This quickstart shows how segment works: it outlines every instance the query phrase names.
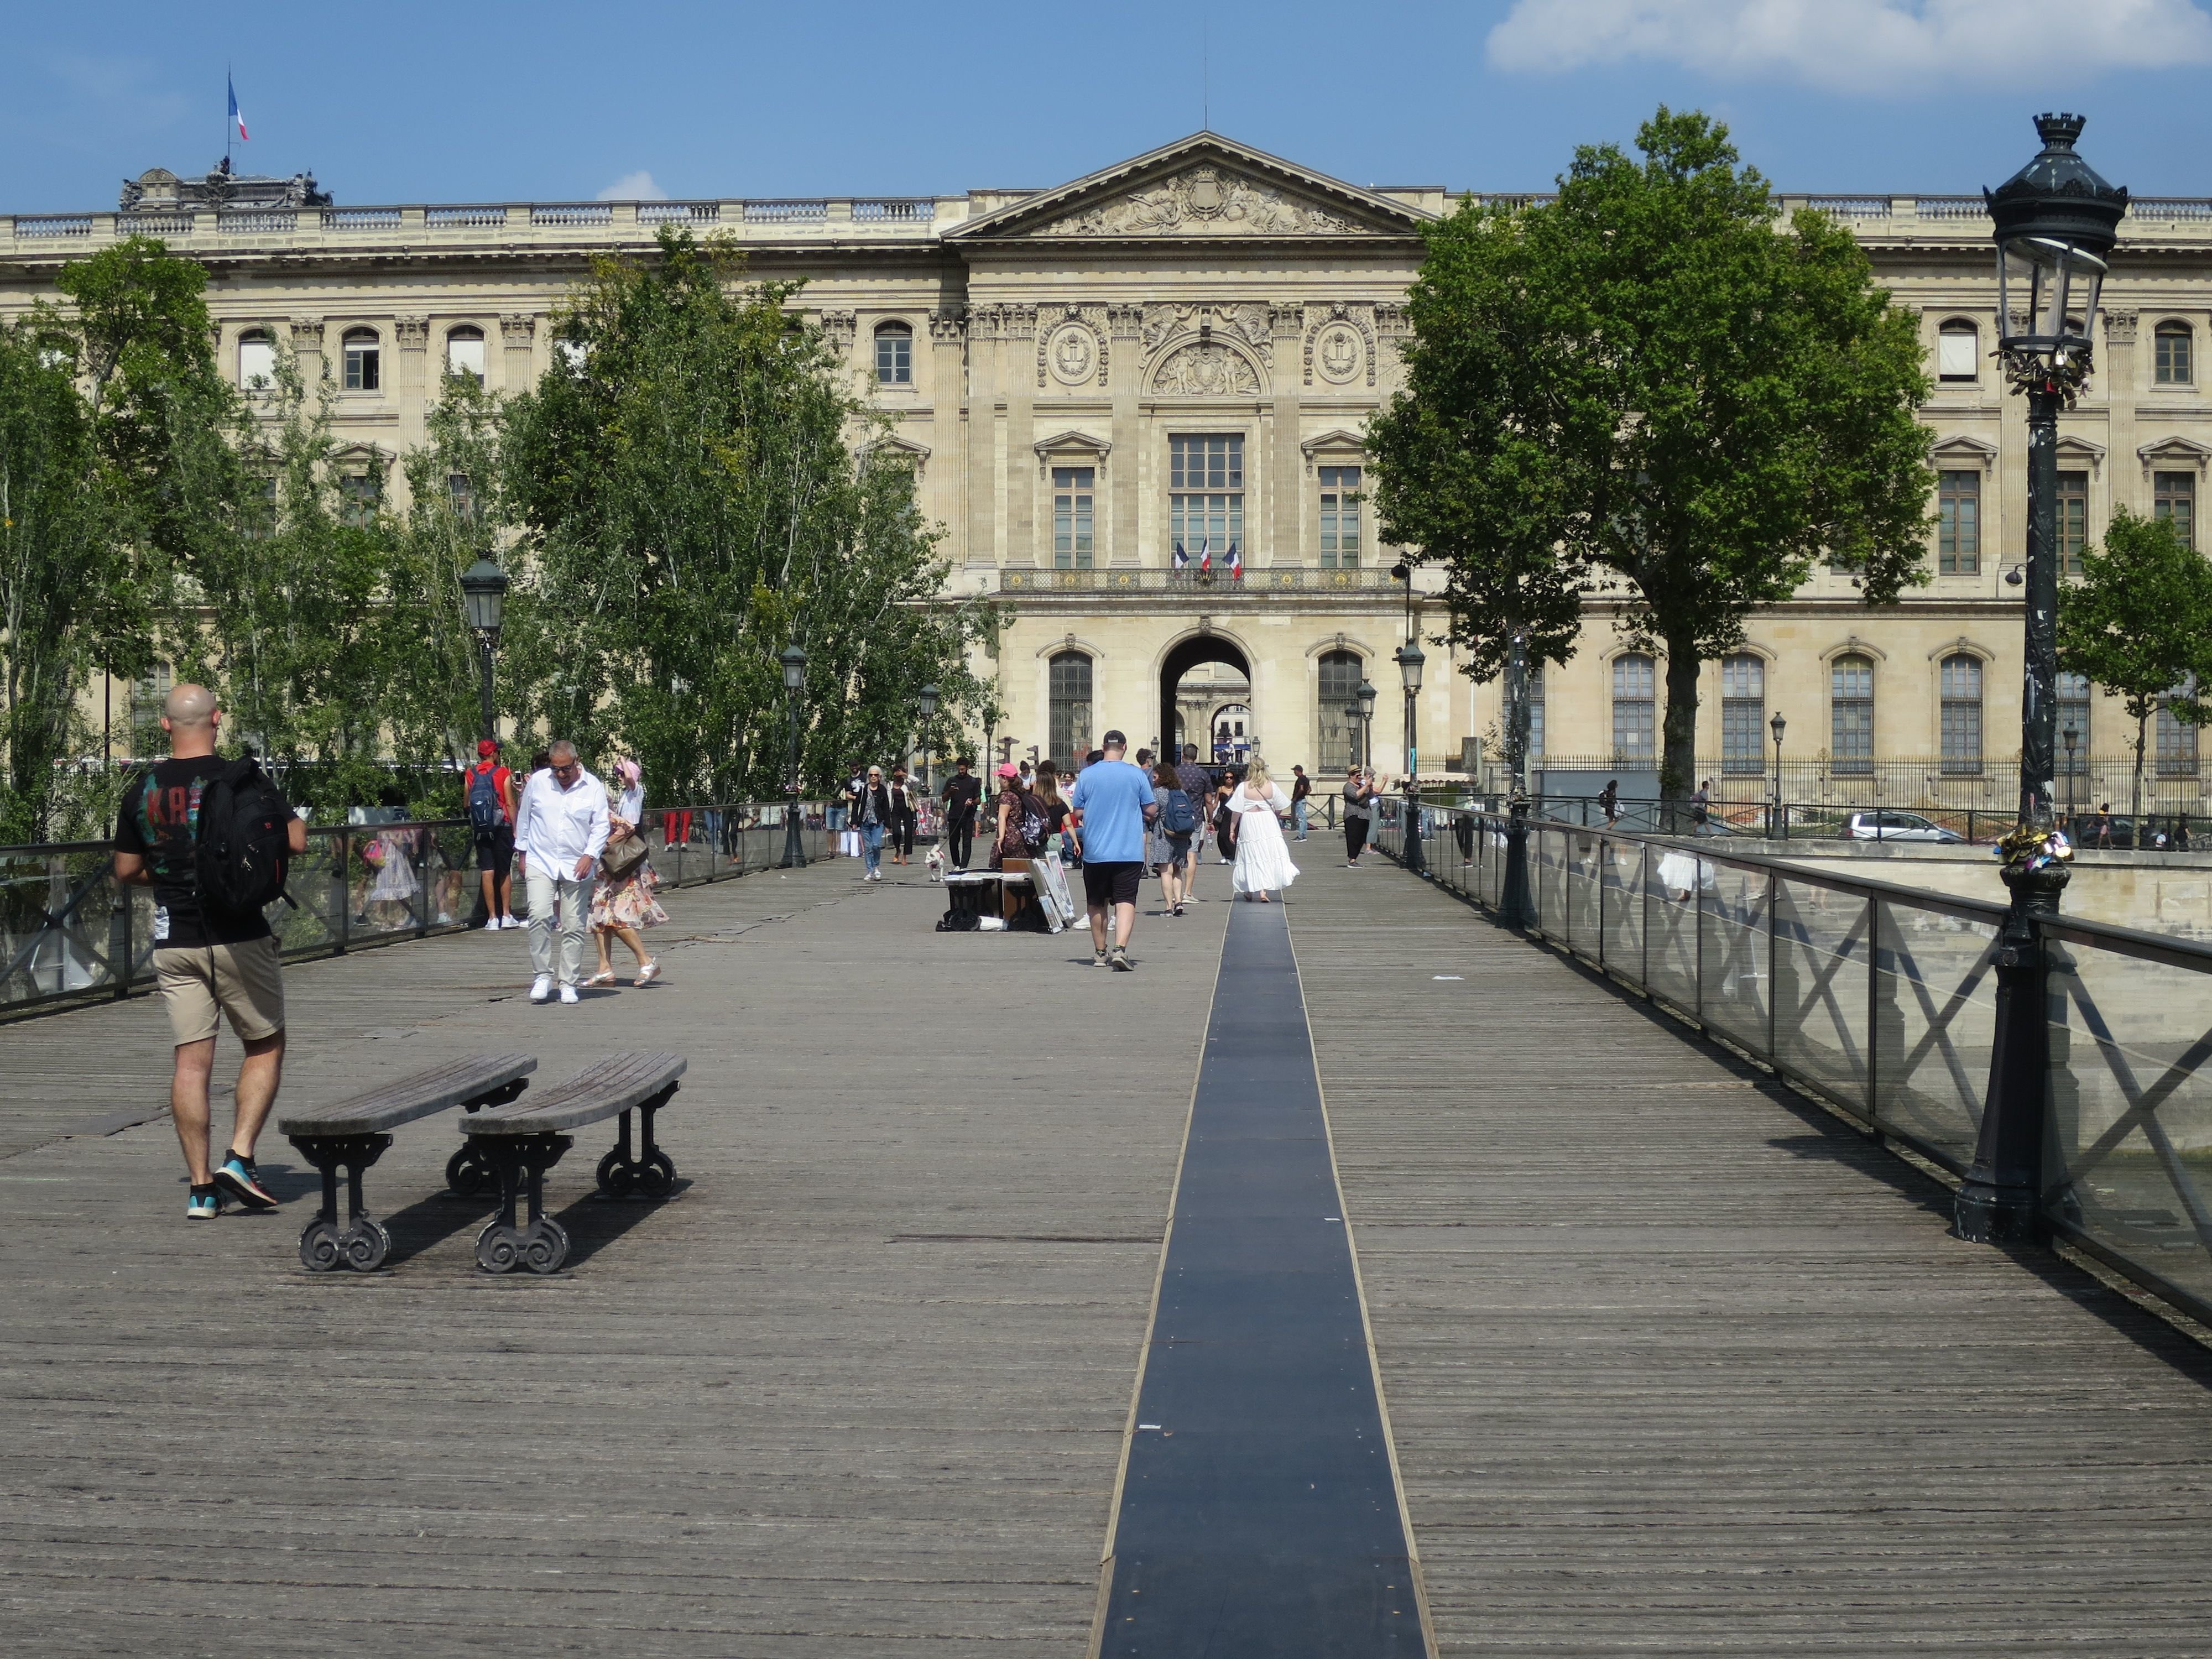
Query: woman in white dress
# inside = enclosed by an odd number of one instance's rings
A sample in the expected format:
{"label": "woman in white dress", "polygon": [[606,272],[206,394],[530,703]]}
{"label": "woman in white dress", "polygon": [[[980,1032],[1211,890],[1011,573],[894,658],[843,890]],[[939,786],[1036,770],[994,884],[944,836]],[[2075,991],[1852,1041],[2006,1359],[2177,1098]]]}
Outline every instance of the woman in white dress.
{"label": "woman in white dress", "polygon": [[1232,889],[1247,898],[1267,903],[1269,891],[1287,890],[1299,872],[1291,860],[1278,814],[1288,814],[1291,803],[1281,788],[1272,781],[1264,762],[1255,757],[1226,803],[1231,841],[1235,849]]}

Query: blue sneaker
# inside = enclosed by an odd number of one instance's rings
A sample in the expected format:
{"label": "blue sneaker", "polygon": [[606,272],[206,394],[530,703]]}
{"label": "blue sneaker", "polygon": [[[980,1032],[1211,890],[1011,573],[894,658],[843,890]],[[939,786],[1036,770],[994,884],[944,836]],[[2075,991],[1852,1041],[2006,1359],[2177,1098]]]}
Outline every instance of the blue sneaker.
{"label": "blue sneaker", "polygon": [[234,1152],[214,1173],[215,1182],[248,1211],[264,1212],[278,1208],[278,1200],[259,1184],[254,1166],[251,1161]]}
{"label": "blue sneaker", "polygon": [[205,1186],[194,1185],[191,1188],[186,1218],[192,1220],[211,1220],[219,1217],[222,1202],[221,1190],[212,1184]]}

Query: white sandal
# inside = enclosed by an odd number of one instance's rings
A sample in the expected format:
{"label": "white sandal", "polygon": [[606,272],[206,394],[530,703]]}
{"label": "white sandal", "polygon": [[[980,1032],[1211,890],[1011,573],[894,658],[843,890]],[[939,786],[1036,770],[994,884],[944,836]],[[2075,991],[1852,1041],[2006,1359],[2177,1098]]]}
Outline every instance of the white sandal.
{"label": "white sandal", "polygon": [[655,980],[660,972],[660,966],[655,959],[645,964],[640,969],[634,981],[634,986],[641,987]]}

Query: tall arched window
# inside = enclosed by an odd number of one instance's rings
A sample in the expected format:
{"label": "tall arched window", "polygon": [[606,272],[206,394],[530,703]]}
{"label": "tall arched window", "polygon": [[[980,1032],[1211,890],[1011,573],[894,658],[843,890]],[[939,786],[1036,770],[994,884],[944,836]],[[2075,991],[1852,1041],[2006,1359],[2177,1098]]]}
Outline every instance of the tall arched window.
{"label": "tall arched window", "polygon": [[[2085,675],[2062,672],[2057,677],[2056,694],[2057,743],[2055,757],[2062,773],[2069,772],[2076,775],[2087,775],[2092,734],[2090,684]],[[2064,736],[2070,729],[2075,735],[2070,754]]]}
{"label": "tall arched window", "polygon": [[2154,377],[2156,384],[2185,386],[2193,383],[2192,331],[2187,324],[2177,321],[2160,323],[2154,332]]}
{"label": "tall arched window", "polygon": [[254,329],[240,336],[238,345],[239,384],[243,390],[265,389],[274,386],[276,372],[275,348],[272,337],[266,330]]}
{"label": "tall arched window", "polygon": [[1869,775],[1873,771],[1875,709],[1872,659],[1862,654],[1848,654],[1836,659],[1832,665],[1832,724],[1830,760],[1832,771],[1841,775]]}
{"label": "tall arched window", "polygon": [[1613,753],[1614,764],[1648,766],[1656,759],[1656,669],[1654,659],[1646,653],[1627,653],[1615,659],[1613,666]]}
{"label": "tall arched window", "polygon": [[1081,651],[1069,650],[1055,653],[1050,660],[1048,683],[1048,743],[1050,757],[1056,767],[1073,767],[1091,748],[1092,693],[1092,659]]}
{"label": "tall arched window", "polygon": [[348,329],[343,337],[343,386],[348,391],[373,392],[380,389],[380,341],[376,331],[368,328]]}
{"label": "tall arched window", "polygon": [[902,322],[885,322],[875,330],[876,377],[878,384],[904,386],[912,384],[912,356],[913,331],[909,325]]}
{"label": "tall arched window", "polygon": [[482,330],[472,325],[460,325],[449,330],[447,335],[447,368],[449,374],[470,374],[481,384],[485,376],[485,341]]}
{"label": "tall arched window", "polygon": [[1765,738],[1764,662],[1759,657],[1748,652],[1729,655],[1722,663],[1722,758],[1724,775],[1760,775],[1765,770],[1764,743]]}
{"label": "tall arched window", "polygon": [[1972,322],[1964,319],[1952,319],[1942,324],[1938,337],[1938,379],[1948,382],[1971,382],[1978,379],[1980,359],[1978,329]]}
{"label": "tall arched window", "polygon": [[1978,658],[1959,653],[1944,659],[1940,667],[1941,769],[1945,775],[1978,775],[1982,770],[1983,706],[1983,666]]}
{"label": "tall arched window", "polygon": [[1346,771],[1357,759],[1356,716],[1349,710],[1358,686],[1363,678],[1363,659],[1356,653],[1340,650],[1324,653],[1319,659],[1318,690],[1320,723],[1320,744],[1317,769],[1322,775]]}
{"label": "tall arched window", "polygon": [[[2172,710],[2170,698],[2162,698],[2157,708],[2155,720],[2155,770],[2159,776],[2195,776],[2198,769],[2198,727],[2177,719]],[[2193,690],[2193,683],[2185,679],[2172,696],[2186,696]]]}

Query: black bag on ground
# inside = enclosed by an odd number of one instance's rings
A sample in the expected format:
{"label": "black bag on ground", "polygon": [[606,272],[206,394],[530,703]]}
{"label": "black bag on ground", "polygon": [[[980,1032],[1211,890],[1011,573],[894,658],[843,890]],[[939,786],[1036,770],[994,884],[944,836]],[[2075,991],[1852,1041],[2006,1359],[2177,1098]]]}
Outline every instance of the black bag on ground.
{"label": "black bag on ground", "polygon": [[255,915],[279,896],[294,904],[285,888],[289,866],[291,808],[249,751],[206,781],[200,803],[195,867],[197,896],[204,910],[235,916]]}

